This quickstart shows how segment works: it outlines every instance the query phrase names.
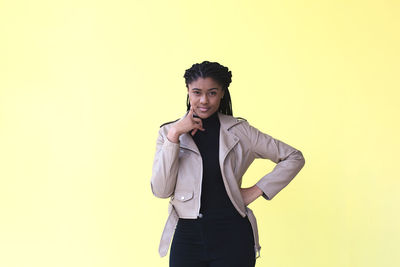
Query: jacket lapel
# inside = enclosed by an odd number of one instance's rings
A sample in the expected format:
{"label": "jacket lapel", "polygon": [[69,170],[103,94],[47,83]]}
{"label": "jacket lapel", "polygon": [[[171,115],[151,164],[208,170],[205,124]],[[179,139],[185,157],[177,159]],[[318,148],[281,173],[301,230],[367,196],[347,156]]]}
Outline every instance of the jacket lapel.
{"label": "jacket lapel", "polygon": [[185,133],[180,136],[180,146],[183,148],[188,149],[196,153],[200,154],[200,153],[197,146],[194,141],[192,137],[190,136],[190,132],[186,133]]}
{"label": "jacket lapel", "polygon": [[221,124],[220,131],[219,156],[220,166],[224,166],[224,161],[227,155],[232,148],[238,143],[239,139],[238,137],[233,134],[229,131],[229,128],[236,124],[240,122],[235,118],[231,116],[223,114],[219,112],[220,126]]}

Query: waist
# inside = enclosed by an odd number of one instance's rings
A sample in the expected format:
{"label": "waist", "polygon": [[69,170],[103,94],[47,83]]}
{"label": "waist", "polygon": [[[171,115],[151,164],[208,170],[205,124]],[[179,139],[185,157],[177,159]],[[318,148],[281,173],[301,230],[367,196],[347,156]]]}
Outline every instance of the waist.
{"label": "waist", "polygon": [[179,218],[179,220],[188,222],[196,220],[204,220],[211,219],[216,220],[221,219],[219,220],[228,219],[242,219],[245,217],[242,217],[238,211],[233,207],[228,207],[230,208],[225,208],[211,209],[203,210],[201,211],[196,219],[193,219]]}

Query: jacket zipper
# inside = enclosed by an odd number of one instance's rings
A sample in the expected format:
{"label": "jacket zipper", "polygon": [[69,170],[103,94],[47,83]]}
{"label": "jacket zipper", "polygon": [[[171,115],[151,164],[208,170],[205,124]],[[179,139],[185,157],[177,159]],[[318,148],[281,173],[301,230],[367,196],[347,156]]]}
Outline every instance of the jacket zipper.
{"label": "jacket zipper", "polygon": [[201,156],[200,157],[200,163],[201,161],[200,168],[201,166],[200,171],[200,182],[199,187],[200,187],[199,191],[198,200],[197,215],[198,217],[200,213],[201,199],[202,186],[203,174],[203,162]]}

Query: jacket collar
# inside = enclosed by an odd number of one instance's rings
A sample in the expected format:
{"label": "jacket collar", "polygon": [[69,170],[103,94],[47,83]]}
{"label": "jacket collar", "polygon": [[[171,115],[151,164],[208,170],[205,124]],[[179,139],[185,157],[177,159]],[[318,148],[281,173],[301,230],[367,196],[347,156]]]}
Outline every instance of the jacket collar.
{"label": "jacket collar", "polygon": [[[218,115],[220,123],[220,142],[219,146],[220,146],[219,150],[220,152],[219,156],[221,161],[219,162],[222,164],[225,157],[230,150],[240,139],[228,130],[232,127],[237,124],[243,122],[235,118],[235,117],[218,112]],[[185,148],[200,154],[198,148],[190,135],[190,132],[181,135],[180,138],[181,148]],[[186,116],[187,112],[186,114],[179,119],[181,120]]]}

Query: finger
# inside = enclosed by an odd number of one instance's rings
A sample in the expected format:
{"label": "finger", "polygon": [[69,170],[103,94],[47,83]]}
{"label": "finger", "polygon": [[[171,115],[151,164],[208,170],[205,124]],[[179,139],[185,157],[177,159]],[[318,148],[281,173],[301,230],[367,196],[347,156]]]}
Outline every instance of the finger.
{"label": "finger", "polygon": [[202,120],[199,125],[199,129],[203,131],[205,130],[202,124]]}
{"label": "finger", "polygon": [[205,127],[204,129],[201,125],[197,125],[193,128],[197,130],[196,131],[198,130],[205,131]]}
{"label": "finger", "polygon": [[202,124],[202,120],[200,119],[201,120],[197,123],[196,128],[201,130],[203,131],[206,129],[204,129]]}
{"label": "finger", "polygon": [[199,117],[196,113],[195,110],[195,106],[192,105],[191,107],[192,113],[192,117],[196,118],[200,118]]}
{"label": "finger", "polygon": [[192,120],[197,124],[198,124],[202,125],[202,120],[199,118],[193,117]]}
{"label": "finger", "polygon": [[188,115],[192,116],[193,114],[193,112],[192,105],[189,110]]}
{"label": "finger", "polygon": [[193,117],[193,113],[192,109],[189,109],[189,110],[185,116],[185,118],[189,118],[192,119]]}
{"label": "finger", "polygon": [[205,130],[203,127],[201,119],[199,123],[198,123],[196,128],[203,131]]}
{"label": "finger", "polygon": [[191,135],[194,136],[198,129],[196,128],[192,130]]}

